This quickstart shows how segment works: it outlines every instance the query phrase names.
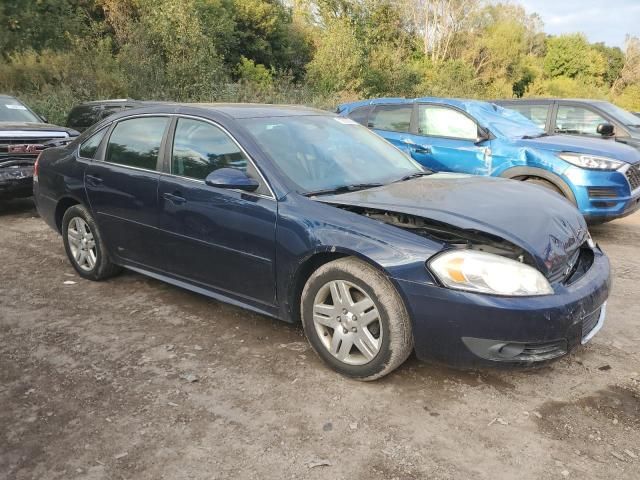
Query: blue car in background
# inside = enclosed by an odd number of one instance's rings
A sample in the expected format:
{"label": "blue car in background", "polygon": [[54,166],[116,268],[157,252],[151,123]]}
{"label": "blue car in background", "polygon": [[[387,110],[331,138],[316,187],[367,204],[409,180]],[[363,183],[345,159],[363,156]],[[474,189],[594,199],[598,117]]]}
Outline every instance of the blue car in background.
{"label": "blue car in background", "polygon": [[488,102],[470,100],[431,98],[406,99],[400,98],[383,98],[344,104],[338,107],[338,112],[370,128],[423,165],[432,170],[501,177],[524,181],[544,186],[564,196],[576,206],[590,223],[601,223],[628,215],[640,208],[640,152],[632,147],[614,142],[606,143],[596,139],[559,135],[550,135],[519,113]]}

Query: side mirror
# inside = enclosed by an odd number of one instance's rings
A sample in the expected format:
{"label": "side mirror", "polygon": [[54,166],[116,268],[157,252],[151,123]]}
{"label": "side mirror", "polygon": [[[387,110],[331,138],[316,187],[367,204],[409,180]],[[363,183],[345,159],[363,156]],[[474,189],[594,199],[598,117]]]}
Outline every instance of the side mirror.
{"label": "side mirror", "polygon": [[255,191],[259,186],[258,181],[249,177],[241,170],[233,168],[220,168],[210,173],[205,179],[205,184],[213,187],[229,189],[236,189],[246,191]]}
{"label": "side mirror", "polygon": [[597,125],[596,132],[599,134],[603,136],[612,136],[614,133],[614,127],[612,124],[606,123],[602,123]]}
{"label": "side mirror", "polygon": [[477,145],[482,143],[490,139],[491,138],[488,132],[482,128],[478,128],[478,135],[476,140],[474,143]]}

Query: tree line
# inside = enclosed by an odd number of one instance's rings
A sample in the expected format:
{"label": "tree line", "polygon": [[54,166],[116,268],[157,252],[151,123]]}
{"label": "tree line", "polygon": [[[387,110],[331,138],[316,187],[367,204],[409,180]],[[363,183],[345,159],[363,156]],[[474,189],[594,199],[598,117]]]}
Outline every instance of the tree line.
{"label": "tree line", "polygon": [[497,3],[480,0],[15,0],[0,4],[0,91],[16,94],[55,122],[61,123],[72,104],[87,100],[122,97],[182,101],[238,101],[303,103],[331,109],[340,101],[377,96],[449,96],[487,99],[530,96],[605,98],[631,110],[640,110],[640,39],[629,36],[624,49],[589,42],[583,34],[548,36],[539,16],[516,3]]}

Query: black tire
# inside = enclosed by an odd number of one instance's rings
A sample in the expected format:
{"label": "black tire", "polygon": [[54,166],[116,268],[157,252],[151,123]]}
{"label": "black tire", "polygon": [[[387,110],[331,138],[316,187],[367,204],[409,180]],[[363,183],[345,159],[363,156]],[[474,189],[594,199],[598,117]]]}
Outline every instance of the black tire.
{"label": "black tire", "polygon": [[[301,296],[301,314],[304,331],[311,345],[320,358],[334,370],[348,377],[365,381],[375,380],[391,372],[403,363],[412,352],[413,342],[411,322],[405,304],[393,285],[383,273],[365,262],[351,257],[347,257],[324,264],[313,273],[307,281]],[[335,281],[343,281],[366,293],[378,311],[378,320],[376,326],[380,331],[379,349],[373,358],[363,365],[354,365],[345,363],[332,355],[321,339],[314,321],[314,302],[321,289]]]}
{"label": "black tire", "polygon": [[537,177],[528,177],[523,180],[530,184],[538,185],[555,192],[562,196],[562,197],[567,198],[561,189],[551,182],[547,180]]}
{"label": "black tire", "polygon": [[[104,280],[117,274],[121,271],[121,267],[113,263],[108,256],[105,245],[97,225],[95,221],[87,209],[83,206],[78,204],[70,207],[65,212],[62,221],[62,233],[65,250],[70,262],[79,275],[84,278],[95,281]],[[71,221],[77,218],[84,220],[90,231],[95,242],[95,264],[91,269],[83,268],[77,261],[73,254],[68,235]]]}

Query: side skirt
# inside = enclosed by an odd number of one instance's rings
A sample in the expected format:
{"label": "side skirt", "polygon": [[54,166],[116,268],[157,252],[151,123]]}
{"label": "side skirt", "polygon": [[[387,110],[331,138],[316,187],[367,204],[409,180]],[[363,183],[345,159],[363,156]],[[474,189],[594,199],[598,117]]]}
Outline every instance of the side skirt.
{"label": "side skirt", "polygon": [[258,313],[264,315],[280,319],[279,310],[275,305],[268,305],[243,299],[239,299],[230,295],[199,286],[145,269],[127,264],[124,264],[123,267],[141,274],[167,283],[208,297],[221,302],[226,303]]}

